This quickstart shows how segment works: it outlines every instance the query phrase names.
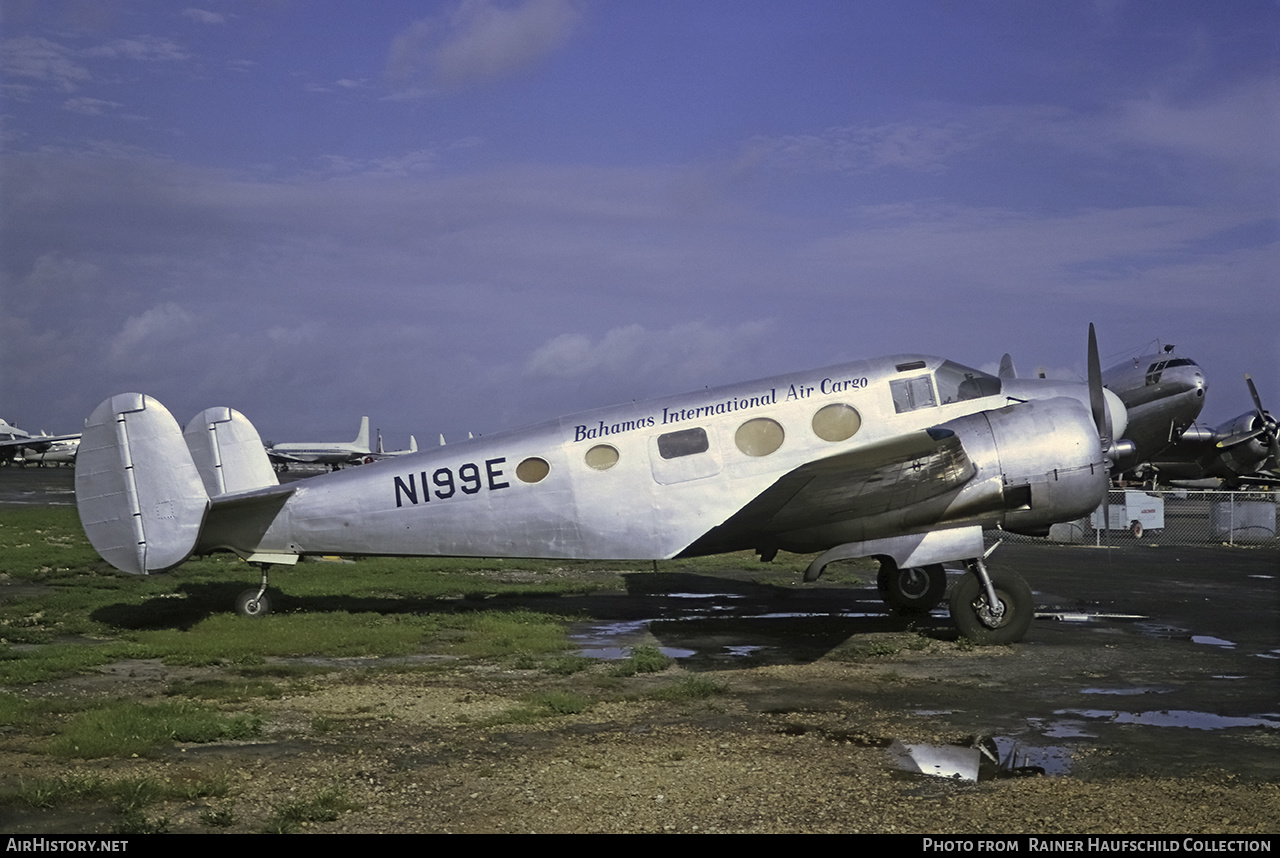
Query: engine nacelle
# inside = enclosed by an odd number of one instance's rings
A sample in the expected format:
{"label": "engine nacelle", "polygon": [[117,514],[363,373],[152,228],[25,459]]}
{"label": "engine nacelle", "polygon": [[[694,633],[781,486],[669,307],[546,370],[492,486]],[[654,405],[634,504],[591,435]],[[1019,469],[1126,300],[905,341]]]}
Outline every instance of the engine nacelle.
{"label": "engine nacelle", "polygon": [[[1267,429],[1267,420],[1256,412],[1243,414],[1216,429],[1217,436],[1228,439],[1227,445],[1204,457],[1201,463],[1208,474],[1228,479],[1255,473],[1270,453],[1269,440],[1263,434]],[[1239,443],[1229,443],[1230,439],[1250,436],[1255,436]]]}
{"label": "engine nacelle", "polygon": [[1061,398],[1024,402],[954,420],[942,425],[960,436],[966,452],[978,471],[971,483],[977,487],[999,479],[1001,486],[1001,507],[989,521],[1013,532],[1045,536],[1052,524],[1088,516],[1102,501],[1109,484],[1108,466],[1090,411],[1074,398]]}

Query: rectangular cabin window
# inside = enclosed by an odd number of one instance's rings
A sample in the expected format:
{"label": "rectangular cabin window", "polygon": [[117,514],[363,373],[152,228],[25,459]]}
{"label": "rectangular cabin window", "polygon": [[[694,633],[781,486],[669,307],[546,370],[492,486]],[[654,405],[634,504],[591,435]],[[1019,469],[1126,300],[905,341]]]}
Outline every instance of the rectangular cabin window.
{"label": "rectangular cabin window", "polygon": [[933,407],[937,405],[930,376],[921,376],[913,378],[893,380],[889,383],[896,413],[903,413],[927,407]]}
{"label": "rectangular cabin window", "polygon": [[706,432],[702,427],[677,431],[661,435],[657,438],[658,452],[663,459],[673,459],[705,452],[709,449],[709,440]]}

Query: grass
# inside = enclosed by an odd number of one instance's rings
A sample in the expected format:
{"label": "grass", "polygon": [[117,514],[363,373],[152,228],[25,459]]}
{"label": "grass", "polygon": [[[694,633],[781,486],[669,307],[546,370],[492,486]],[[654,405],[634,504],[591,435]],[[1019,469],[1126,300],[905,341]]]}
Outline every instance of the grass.
{"label": "grass", "polygon": [[258,576],[250,566],[227,554],[193,561],[161,576],[127,576],[108,567],[87,544],[74,509],[65,507],[0,509],[0,579],[29,587],[0,607],[0,686],[16,687],[86,673],[118,660],[156,658],[172,665],[232,664],[265,669],[265,659],[322,655],[338,657],[394,656],[427,651],[473,658],[547,654],[565,649],[564,617],[503,608],[503,596],[583,592],[597,586],[617,586],[621,580],[605,575],[599,584],[562,578],[555,563],[493,560],[367,559],[355,564],[310,563],[275,577],[286,588],[277,600],[282,610],[259,623],[247,624],[229,611],[235,594]]}
{"label": "grass", "polygon": [[476,722],[479,727],[491,727],[518,724],[531,724],[546,718],[581,713],[589,710],[595,701],[585,695],[570,690],[550,689],[532,694],[520,705],[507,710],[499,714]]}
{"label": "grass", "polygon": [[[771,587],[798,584],[806,557],[761,564],[750,554],[653,562],[584,562],[469,559],[362,558],[353,563],[308,563],[272,570],[273,614],[250,623],[232,614],[235,594],[257,582],[259,571],[229,554],[195,559],[164,575],[130,576],[110,568],[88,545],[73,507],[0,508],[0,585],[8,585],[0,612],[0,730],[14,749],[47,757],[46,769],[68,771],[58,778],[28,779],[0,791],[0,818],[6,805],[43,809],[72,804],[98,804],[113,815],[112,832],[158,833],[176,829],[294,832],[333,821],[356,808],[338,784],[304,790],[271,808],[265,825],[226,778],[121,777],[126,769],[168,767],[175,758],[212,760],[184,746],[251,739],[264,734],[340,742],[349,722],[323,711],[268,724],[266,712],[293,712],[286,700],[322,691],[338,657],[345,672],[369,657],[360,681],[377,682],[378,672],[454,674],[465,664],[492,682],[512,682],[511,708],[495,716],[461,721],[468,730],[530,724],[579,715],[607,702],[656,701],[658,705],[709,705],[728,688],[719,678],[665,671],[674,663],[655,646],[636,647],[621,662],[602,662],[575,654],[566,633],[578,614],[554,612],[555,598],[599,590],[660,593],[671,587],[718,586],[724,581]],[[144,699],[108,699],[110,685],[93,678],[106,666],[129,660],[166,665],[146,676],[183,676],[151,687]]]}
{"label": "grass", "polygon": [[[622,575],[650,572],[652,562],[598,564],[558,561],[517,561],[497,559],[365,558],[353,564],[307,563],[274,574],[277,612],[260,622],[246,623],[230,611],[235,594],[253,582],[257,570],[228,554],[196,559],[163,576],[129,576],[109,568],[88,545],[73,507],[24,507],[0,509],[0,577],[30,588],[0,607],[0,687],[20,687],[43,681],[88,673],[121,659],[158,659],[171,666],[234,665],[244,673],[270,670],[272,658],[402,656],[427,652],[470,659],[503,659],[563,676],[585,669],[583,661],[565,653],[567,617],[511,607],[504,600],[513,596],[581,593],[597,587],[622,587]],[[708,574],[754,562],[754,556],[732,555],[663,562],[664,574]],[[670,660],[642,648],[615,668],[625,675],[662,670]],[[756,564],[769,575],[791,574],[804,566],[802,558],[784,564]],[[566,578],[564,569],[593,573]]]}
{"label": "grass", "polygon": [[691,675],[683,677],[675,682],[653,692],[649,696],[656,699],[672,701],[691,701],[704,700],[728,693],[728,685],[724,681],[714,677],[698,675]]}
{"label": "grass", "polygon": [[226,715],[207,706],[185,702],[170,702],[151,704],[124,700],[111,702],[77,714],[45,745],[49,753],[59,756],[86,758],[147,756],[175,743],[201,743],[250,738],[258,733],[261,725],[258,719],[249,715]]}
{"label": "grass", "polygon": [[[636,647],[625,660],[592,672],[598,662],[572,653],[565,632],[573,617],[512,605],[512,597],[580,594],[602,587],[616,590],[647,579],[662,587],[667,576],[709,575],[748,568],[753,579],[798,580],[805,558],[764,565],[748,554],[666,561],[655,579],[652,562],[584,562],[471,559],[363,558],[354,563],[310,563],[273,571],[274,614],[250,623],[231,613],[234,595],[257,580],[258,571],[229,554],[195,559],[162,576],[130,576],[110,568],[87,544],[74,507],[0,508],[0,581],[15,587],[0,609],[0,725],[32,749],[67,758],[148,756],[177,743],[204,743],[251,737],[263,726],[253,707],[286,694],[309,693],[316,673],[333,668],[299,661],[310,657],[349,658],[425,655],[488,662],[565,678],[586,672],[594,685],[665,670],[674,662],[655,647]],[[4,690],[93,673],[121,660],[155,660],[176,668],[218,667],[220,673],[171,683],[163,699],[144,702],[46,696],[34,698]],[[509,719],[537,719],[586,711],[594,698],[573,691],[550,690],[527,698]],[[697,699],[722,692],[715,682],[686,676],[657,693],[659,699]],[[63,795],[79,790],[104,794],[103,783],[69,782],[47,787]],[[296,812],[280,813],[283,827],[300,824]],[[164,821],[134,818],[138,830]],[[441,669],[438,662],[393,670]],[[226,817],[212,814],[208,826],[224,825]],[[319,717],[316,732],[336,728]]]}
{"label": "grass", "polygon": [[348,800],[343,789],[336,785],[323,788],[306,798],[276,806],[271,817],[263,829],[261,833],[278,834],[295,833],[301,828],[311,823],[336,821],[342,813],[357,809],[356,805]]}
{"label": "grass", "polygon": [[225,776],[186,778],[175,780],[161,780],[149,775],[113,778],[90,772],[74,772],[67,775],[53,778],[39,778],[20,781],[16,789],[0,792],[0,805],[24,804],[33,808],[49,809],[80,801],[97,800],[108,802],[121,811],[136,811],[161,801],[172,800],[188,801],[225,797],[229,790]]}
{"label": "grass", "polygon": [[654,673],[663,671],[674,663],[673,659],[665,655],[656,647],[646,645],[633,648],[628,658],[617,662],[613,665],[610,671],[614,676],[633,676],[640,673]]}

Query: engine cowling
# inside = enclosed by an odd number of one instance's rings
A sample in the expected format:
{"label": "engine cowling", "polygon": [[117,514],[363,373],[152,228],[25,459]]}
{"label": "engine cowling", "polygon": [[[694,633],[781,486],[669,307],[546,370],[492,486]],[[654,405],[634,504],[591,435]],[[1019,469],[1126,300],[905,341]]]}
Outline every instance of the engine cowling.
{"label": "engine cowling", "polygon": [[1089,409],[1076,399],[1063,397],[1020,403],[972,415],[942,424],[960,436],[967,454],[978,470],[972,483],[976,486],[1000,479],[1002,508],[994,512],[995,523],[1012,532],[1045,536],[1052,524],[1085,517],[1101,503],[1109,484],[1108,464]]}

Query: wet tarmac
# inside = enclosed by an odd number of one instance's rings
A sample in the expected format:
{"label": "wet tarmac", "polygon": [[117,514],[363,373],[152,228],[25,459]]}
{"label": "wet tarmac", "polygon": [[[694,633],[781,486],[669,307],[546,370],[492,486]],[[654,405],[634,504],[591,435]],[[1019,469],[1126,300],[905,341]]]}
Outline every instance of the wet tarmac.
{"label": "wet tarmac", "polygon": [[0,506],[9,505],[75,505],[74,479],[75,469],[67,466],[59,467],[23,467],[8,465],[0,467]]}
{"label": "wet tarmac", "polygon": [[[1248,549],[1206,546],[1105,548],[1003,544],[988,561],[993,568],[1015,569],[1032,584],[1038,616],[1024,642],[994,654],[975,650],[975,657],[897,655],[891,663],[894,682],[826,689],[831,698],[854,692],[860,701],[943,720],[957,730],[994,740],[1005,769],[1029,765],[1057,775],[1087,767],[1094,772],[1170,774],[1215,769],[1266,780],[1280,779],[1280,550],[1273,547]],[[752,583],[749,568],[739,576],[699,576],[662,573],[629,575],[626,596],[590,598],[590,616],[574,633],[583,653],[598,658],[622,657],[632,645],[655,644],[687,669],[723,671],[762,665],[811,663],[852,642],[874,655],[884,632],[914,631],[929,638],[955,639],[945,608],[915,619],[886,615],[873,588],[853,586],[771,587]]]}

